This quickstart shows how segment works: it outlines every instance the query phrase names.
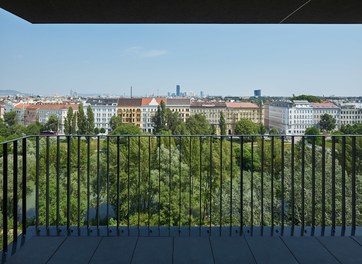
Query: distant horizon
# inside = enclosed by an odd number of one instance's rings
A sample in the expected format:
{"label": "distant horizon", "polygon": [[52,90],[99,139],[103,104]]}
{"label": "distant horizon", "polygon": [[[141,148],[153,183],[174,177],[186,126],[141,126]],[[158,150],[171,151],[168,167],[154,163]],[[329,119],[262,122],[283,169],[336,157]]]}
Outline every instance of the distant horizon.
{"label": "distant horizon", "polygon": [[212,95],[233,96],[252,96],[254,90],[261,89],[264,96],[303,94],[316,94],[320,96],[357,96],[362,90],[362,25],[259,25],[225,24],[43,24],[32,24],[0,8],[0,89],[9,89],[45,95],[66,94],[71,90],[81,94],[88,93],[130,95],[129,87],[133,86],[133,96],[158,95],[165,95],[169,92],[174,92],[176,85],[181,85],[181,90]]}

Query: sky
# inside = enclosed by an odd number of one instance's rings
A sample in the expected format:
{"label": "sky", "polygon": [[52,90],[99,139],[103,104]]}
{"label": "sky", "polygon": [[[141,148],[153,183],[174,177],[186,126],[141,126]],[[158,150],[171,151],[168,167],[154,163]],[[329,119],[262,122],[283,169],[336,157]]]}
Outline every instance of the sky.
{"label": "sky", "polygon": [[175,91],[176,85],[181,85],[181,91],[191,91],[197,94],[201,91],[209,95],[236,96],[251,96],[255,89],[261,89],[264,96],[289,96],[301,94],[310,94],[323,96],[362,96],[362,25],[202,25],[171,24],[167,25],[145,24],[141,25],[97,24],[32,24],[0,8],[0,90],[12,89],[27,93],[45,95],[67,95],[72,90],[79,93],[129,96],[131,85],[135,96],[160,96]]}

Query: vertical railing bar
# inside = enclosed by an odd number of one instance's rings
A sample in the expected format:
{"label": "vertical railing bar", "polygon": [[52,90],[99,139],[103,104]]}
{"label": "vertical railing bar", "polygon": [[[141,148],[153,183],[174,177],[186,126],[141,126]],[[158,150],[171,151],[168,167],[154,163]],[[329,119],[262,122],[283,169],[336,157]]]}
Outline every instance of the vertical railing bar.
{"label": "vertical railing bar", "polygon": [[229,218],[230,226],[229,234],[231,237],[232,233],[232,224],[233,224],[232,220],[233,212],[232,208],[233,202],[232,204],[233,190],[233,138],[234,137],[230,136],[230,203],[229,214],[230,220]]}
{"label": "vertical railing bar", "polygon": [[16,139],[13,143],[13,242],[15,243],[17,242],[18,226],[18,191],[17,193],[18,185],[18,142]]}
{"label": "vertical railing bar", "polygon": [[109,146],[110,138],[111,137],[107,136],[107,144],[106,157],[107,161],[106,170],[106,199],[107,203],[106,212],[107,225],[106,223],[107,229],[107,235],[109,235],[109,230],[110,232],[109,225],[109,219],[110,221],[109,214],[109,210],[110,198],[109,200],[110,192],[110,171],[110,166],[109,168],[110,162],[110,148]]}
{"label": "vertical railing bar", "polygon": [[91,137],[89,136],[86,137],[87,141],[87,233],[89,236],[90,226],[90,155]]}
{"label": "vertical railing bar", "polygon": [[22,143],[22,233],[23,237],[25,237],[27,230],[27,204],[26,206],[27,200],[26,194],[27,188],[27,138],[23,138]]}
{"label": "vertical railing bar", "polygon": [[285,162],[285,138],[283,135],[281,138],[281,179],[282,201],[281,210],[281,236],[285,235],[284,234],[284,227],[285,207],[285,172],[284,168]]}
{"label": "vertical railing bar", "polygon": [[71,136],[68,135],[67,138],[67,210],[67,234],[70,235],[70,194],[70,190],[71,166]]}
{"label": "vertical railing bar", "polygon": [[181,204],[182,200],[181,197],[182,175],[182,170],[181,166],[182,160],[182,138],[181,136],[179,137],[180,143],[179,160],[179,215],[178,220],[179,218],[178,225],[178,231],[180,237],[181,229]]}
{"label": "vertical railing bar", "polygon": [[192,151],[192,139],[194,138],[189,137],[189,172],[189,236],[191,236],[191,221],[192,199],[192,164],[192,159],[191,155]]}
{"label": "vertical railing bar", "polygon": [[168,167],[169,173],[169,189],[168,206],[168,225],[169,237],[171,234],[171,198],[172,182],[171,162],[172,162],[171,157],[171,150],[172,152],[171,143],[171,136],[168,137],[169,149],[169,169]]}
{"label": "vertical railing bar", "polygon": [[117,136],[117,205],[116,209],[117,227],[117,235],[119,235],[120,217],[120,180],[120,136]]}
{"label": "vertical railing bar", "polygon": [[251,136],[251,175],[251,185],[250,191],[251,197],[250,204],[251,208],[250,227],[251,228],[250,232],[251,236],[253,236],[254,224],[254,185],[254,164],[253,166],[254,160],[254,136]]}
{"label": "vertical railing bar", "polygon": [[200,135],[199,140],[200,147],[199,160],[200,167],[199,176],[200,180],[199,181],[199,236],[201,236],[202,217],[202,139]]}
{"label": "vertical railing bar", "polygon": [[[147,205],[148,215],[148,235],[150,235],[150,209],[151,191],[151,137],[148,137],[149,141],[148,139],[148,189],[147,193],[148,201]],[[128,157],[128,165],[129,163],[129,155]],[[128,167],[129,168],[129,164]],[[129,173],[129,169],[128,170]]]}
{"label": "vertical railing bar", "polygon": [[335,136],[332,136],[332,198],[332,216],[331,214],[332,220],[332,228],[331,232],[333,237],[335,233],[336,221],[336,215],[335,192],[335,153]]}
{"label": "vertical railing bar", "polygon": [[325,230],[325,198],[326,200],[325,191],[325,153],[326,149],[325,148],[326,139],[325,136],[322,136],[322,202],[322,215],[321,219],[322,223],[322,228],[321,232],[322,236],[324,236]]}
{"label": "vertical railing bar", "polygon": [[128,138],[128,142],[127,148],[128,146],[127,153],[128,151],[127,158],[127,231],[128,237],[130,234],[130,158],[131,160],[130,153],[130,141],[131,139],[129,135]]}
{"label": "vertical railing bar", "polygon": [[158,145],[158,207],[157,205],[158,213],[158,235],[159,233],[160,235],[161,214],[160,216],[161,212],[161,137],[159,136],[157,137]]}
{"label": "vertical railing bar", "polygon": [[356,136],[352,136],[352,224],[351,235],[354,236],[355,236],[356,226]]}
{"label": "vertical railing bar", "polygon": [[222,234],[222,220],[223,216],[222,211],[222,197],[223,191],[222,193],[223,187],[223,168],[222,163],[223,155],[223,143],[222,145],[223,139],[221,135],[220,137],[220,188],[219,205],[219,236],[223,235]]}
{"label": "vertical railing bar", "polygon": [[346,191],[345,193],[346,185],[346,173],[345,175],[346,167],[346,137],[342,137],[342,186],[341,184],[342,192],[342,226],[341,235],[343,236],[345,235],[346,221]]}
{"label": "vertical railing bar", "polygon": [[46,222],[46,230],[48,236],[49,234],[49,205],[50,201],[49,194],[49,179],[50,153],[50,147],[49,136],[47,136],[46,139],[46,165],[46,188],[46,214],[45,218]]}
{"label": "vertical railing bar", "polygon": [[35,217],[36,233],[38,236],[39,232],[39,167],[40,169],[39,162],[40,157],[39,152],[39,136],[36,136],[36,169],[35,188],[35,211],[36,217]]}
{"label": "vertical railing bar", "polygon": [[292,216],[291,231],[291,235],[294,236],[295,222],[295,189],[294,185],[295,171],[294,155],[295,143],[295,138],[296,137],[292,136],[291,143],[291,206]]}
{"label": "vertical railing bar", "polygon": [[57,233],[58,235],[60,231],[59,227],[60,217],[60,138],[61,137],[57,136],[56,151],[56,227]]}
{"label": "vertical railing bar", "polygon": [[313,137],[312,146],[312,158],[311,162],[312,166],[312,226],[311,235],[314,236],[315,230],[315,203],[316,205],[315,196],[315,183],[316,179],[315,170],[316,165],[315,158],[316,160],[315,151],[316,137]]}
{"label": "vertical railing bar", "polygon": [[271,236],[275,235],[274,234],[274,143],[275,139],[273,135],[272,137],[271,154]]}
{"label": "vertical railing bar", "polygon": [[141,150],[141,144],[140,140],[141,138],[142,137],[138,136],[138,176],[137,193],[138,198],[137,201],[137,225],[138,235],[140,235],[140,189],[141,179],[140,181],[141,173],[141,153],[140,148]]}
{"label": "vertical railing bar", "polygon": [[265,141],[264,135],[262,135],[261,140],[261,186],[260,190],[261,196],[261,224],[260,222],[261,228],[261,234],[263,237],[264,231],[264,163]]}
{"label": "vertical railing bar", "polygon": [[4,143],[3,146],[3,202],[2,209],[3,219],[2,223],[3,227],[3,236],[2,247],[3,253],[7,253],[8,247],[8,143]]}
{"label": "vertical railing bar", "polygon": [[100,195],[100,136],[97,136],[97,178],[96,195],[97,195],[96,202],[96,220],[97,234],[99,233],[100,217]]}
{"label": "vertical railing bar", "polygon": [[305,182],[305,138],[303,135],[302,140],[302,163],[301,188],[301,212],[302,210],[301,221],[302,226],[301,229],[301,236],[304,236],[305,224],[305,194],[304,190]]}
{"label": "vertical railing bar", "polygon": [[239,235],[242,236],[243,234],[243,205],[244,201],[243,196],[243,173],[244,157],[243,159],[244,151],[244,137],[242,136],[240,136],[240,230]]}
{"label": "vertical railing bar", "polygon": [[78,196],[77,203],[77,207],[78,211],[77,214],[78,220],[77,218],[78,236],[80,235],[80,224],[81,220],[80,213],[80,209],[81,205],[80,201],[81,191],[80,187],[81,181],[80,176],[81,178],[81,171],[80,169],[81,165],[81,161],[80,157],[81,155],[80,151],[81,145],[81,137],[78,137],[77,154],[77,193],[77,198]]}
{"label": "vertical railing bar", "polygon": [[[213,136],[211,136],[210,139],[210,143],[209,168],[209,186],[210,190],[209,199],[209,234],[211,237],[212,229],[212,171],[213,167],[212,154],[213,140]],[[200,165],[201,167],[201,162]],[[201,193],[201,190],[200,191]]]}

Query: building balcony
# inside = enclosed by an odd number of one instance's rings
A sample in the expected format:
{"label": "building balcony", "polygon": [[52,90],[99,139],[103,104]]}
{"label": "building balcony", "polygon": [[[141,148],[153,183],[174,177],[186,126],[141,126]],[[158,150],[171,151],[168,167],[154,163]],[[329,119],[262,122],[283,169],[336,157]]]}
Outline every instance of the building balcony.
{"label": "building balcony", "polygon": [[177,136],[159,135],[73,136],[31,136],[1,143],[2,190],[1,197],[1,217],[2,261],[8,263],[239,263],[362,263],[362,136],[329,136],[243,135],[213,136],[209,135]]}

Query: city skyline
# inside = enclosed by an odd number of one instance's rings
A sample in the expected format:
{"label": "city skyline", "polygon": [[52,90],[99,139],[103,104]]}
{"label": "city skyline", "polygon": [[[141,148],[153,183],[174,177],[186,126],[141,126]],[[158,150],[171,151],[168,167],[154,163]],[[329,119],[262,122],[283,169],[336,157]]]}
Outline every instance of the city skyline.
{"label": "city skyline", "polygon": [[359,96],[362,85],[362,33],[362,25],[63,25],[33,25],[5,11],[0,8],[0,31],[2,38],[0,45],[0,90],[11,89],[26,93],[46,95],[67,94],[72,90],[80,94],[109,94],[129,96],[132,85],[134,96],[156,95],[165,95],[169,92],[174,92],[178,83],[183,91],[191,91],[198,95],[202,90],[205,94],[228,96],[252,96],[254,90],[261,89],[264,96],[291,96],[295,94],[312,94],[320,96]]}

